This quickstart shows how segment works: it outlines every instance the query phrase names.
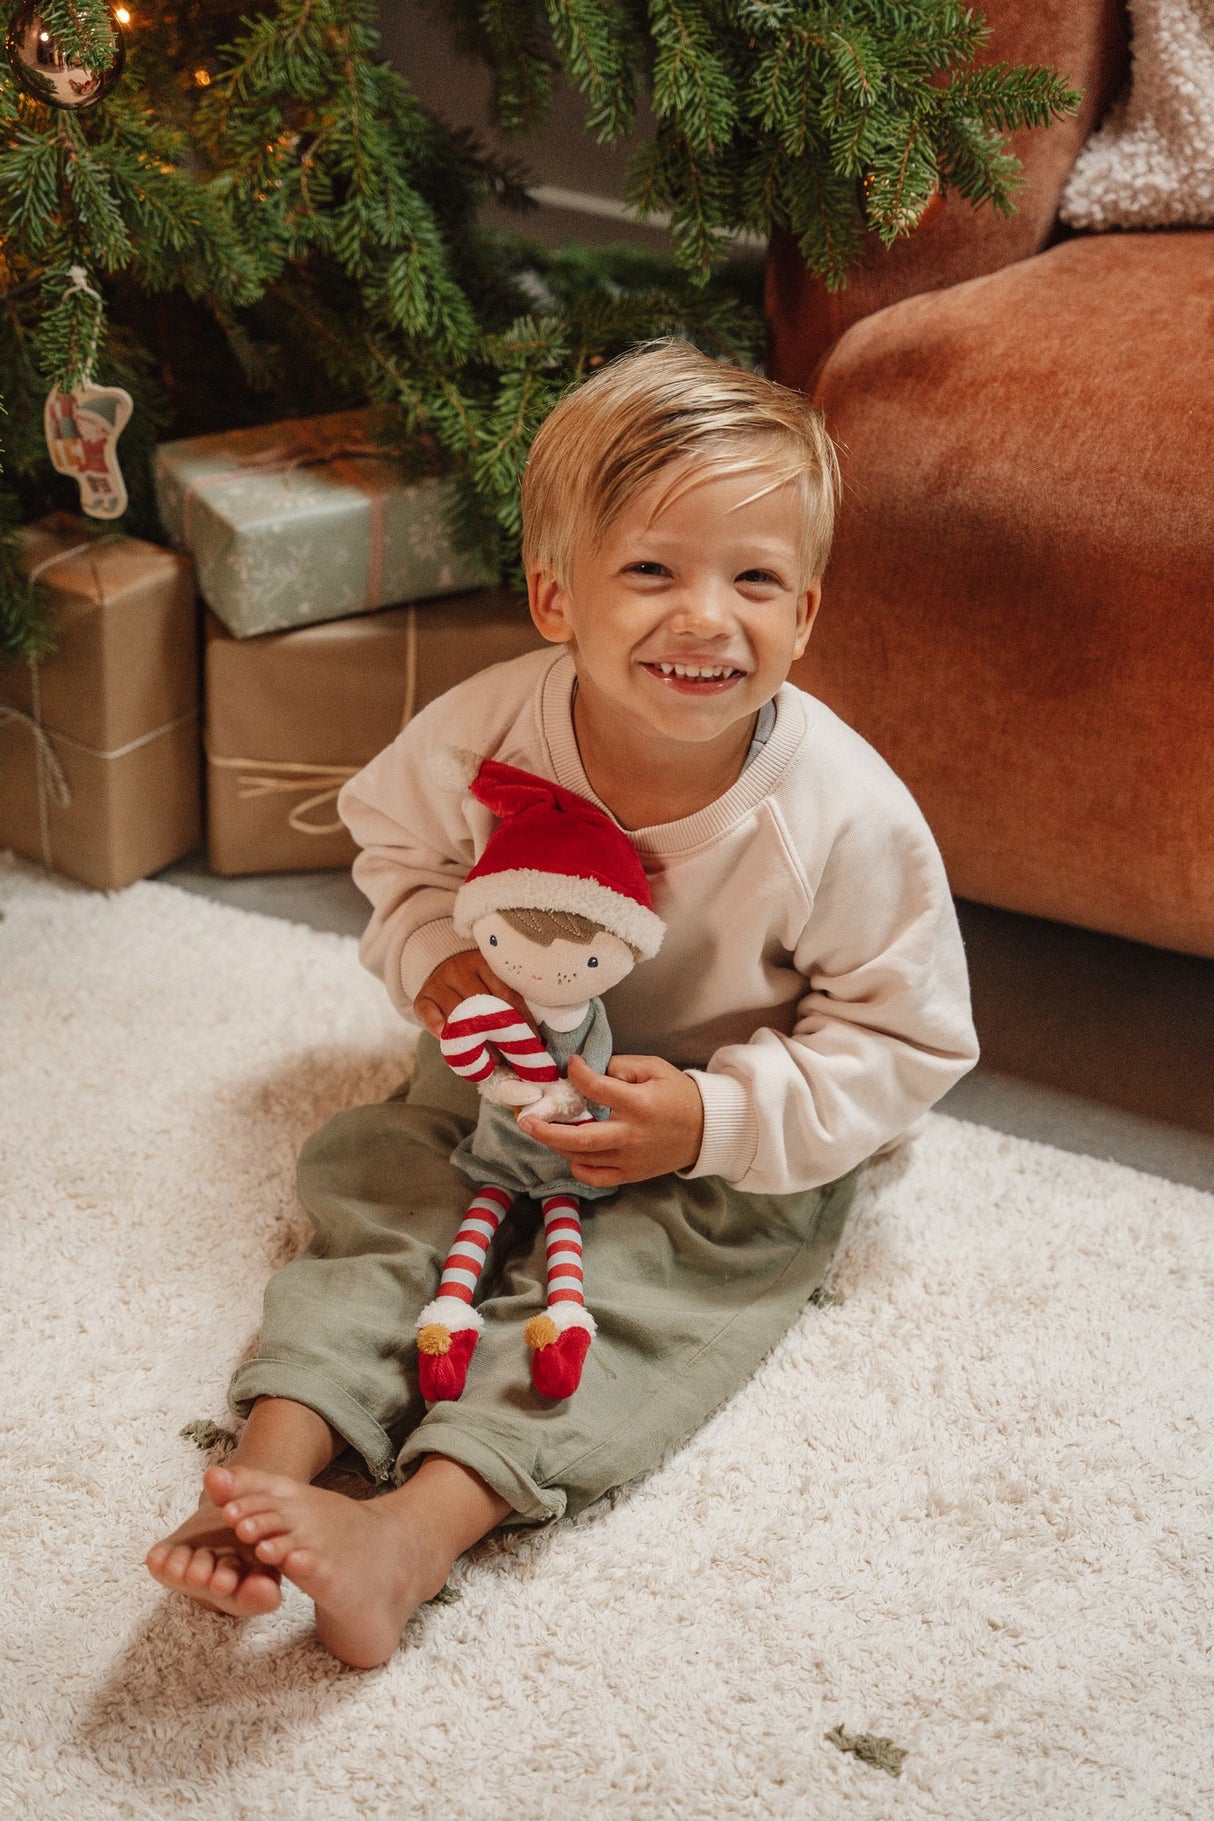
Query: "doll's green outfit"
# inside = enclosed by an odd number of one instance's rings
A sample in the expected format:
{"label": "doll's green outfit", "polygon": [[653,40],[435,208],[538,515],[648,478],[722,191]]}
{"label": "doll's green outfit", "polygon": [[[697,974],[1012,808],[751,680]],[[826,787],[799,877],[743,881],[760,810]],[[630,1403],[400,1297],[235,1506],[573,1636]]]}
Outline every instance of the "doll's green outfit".
{"label": "doll's green outfit", "polygon": [[[504,1187],[513,1194],[540,1197],[567,1194],[585,1202],[615,1191],[581,1183],[570,1175],[566,1158],[521,1131],[513,1108],[501,1107],[481,1098],[475,1131],[453,1152],[452,1163],[475,1183]],[[580,1055],[595,1073],[605,1073],[612,1054],[612,1037],[602,1000],[590,1000],[585,1017],[573,1031],[561,1032],[541,1023],[539,1035],[563,1078],[572,1055]]]}

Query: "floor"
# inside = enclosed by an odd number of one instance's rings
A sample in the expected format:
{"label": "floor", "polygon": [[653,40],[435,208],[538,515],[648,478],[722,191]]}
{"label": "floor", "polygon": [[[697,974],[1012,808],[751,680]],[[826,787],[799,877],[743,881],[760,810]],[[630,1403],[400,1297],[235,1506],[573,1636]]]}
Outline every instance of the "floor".
{"label": "floor", "polygon": [[[1146,1172],[1214,1192],[1214,962],[961,901],[958,910],[969,958],[976,1022],[983,1048],[981,1064],[939,1103],[939,1110],[968,1121],[1075,1152],[1109,1158]],[[166,870],[163,881],[234,905],[340,934],[361,934],[368,907],[345,873],[304,873],[221,879],[211,875],[204,855],[197,854]]]}

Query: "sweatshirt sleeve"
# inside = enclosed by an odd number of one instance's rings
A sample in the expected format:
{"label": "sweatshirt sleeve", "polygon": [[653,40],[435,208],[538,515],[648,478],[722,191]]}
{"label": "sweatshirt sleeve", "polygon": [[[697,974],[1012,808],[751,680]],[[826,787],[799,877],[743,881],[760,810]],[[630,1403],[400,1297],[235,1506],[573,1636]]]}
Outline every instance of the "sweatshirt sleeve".
{"label": "sweatshirt sleeve", "polygon": [[425,754],[440,742],[431,703],[396,740],[342,787],[337,804],[339,814],[362,850],[353,863],[353,879],[373,908],[359,951],[362,964],[383,979],[392,1002],[403,1015],[412,1019],[412,1001],[434,968],[447,957],[470,947],[467,939],[456,935],[452,918],[453,900],[475,858],[472,831],[464,812],[465,792],[436,786],[427,775]]}
{"label": "sweatshirt sleeve", "polygon": [[762,1027],[748,1041],[718,1048],[704,1069],[689,1070],[701,1094],[706,1118],[701,1153],[687,1176],[719,1175],[745,1192],[796,1193],[834,1180],[900,1136],[974,1065],[978,1055],[963,946],[942,862],[926,824],[907,794],[902,815],[858,817],[837,835],[815,889],[806,888],[809,909],[792,959],[806,983],[790,1033]]}

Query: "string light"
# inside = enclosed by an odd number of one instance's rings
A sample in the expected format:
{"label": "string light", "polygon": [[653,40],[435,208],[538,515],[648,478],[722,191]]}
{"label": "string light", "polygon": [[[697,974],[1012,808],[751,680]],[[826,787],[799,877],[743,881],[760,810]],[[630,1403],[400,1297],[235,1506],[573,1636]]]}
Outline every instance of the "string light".
{"label": "string light", "polygon": [[198,68],[193,73],[193,80],[196,86],[203,87],[210,86],[212,79],[210,73],[204,68]]}
{"label": "string light", "polygon": [[115,9],[115,18],[123,25],[130,24],[131,14],[126,7],[120,6]]}

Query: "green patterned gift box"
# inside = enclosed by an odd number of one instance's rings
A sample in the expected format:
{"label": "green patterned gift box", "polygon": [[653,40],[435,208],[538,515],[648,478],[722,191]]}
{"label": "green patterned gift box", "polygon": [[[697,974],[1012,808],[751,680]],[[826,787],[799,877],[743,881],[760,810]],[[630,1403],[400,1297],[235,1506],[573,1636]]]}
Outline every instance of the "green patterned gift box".
{"label": "green patterned gift box", "polygon": [[384,449],[382,413],[362,410],[283,422],[162,444],[155,454],[155,483],[161,519],[172,543],[193,555],[201,595],[223,625],[237,638],[329,621],[383,607],[467,590],[491,580],[476,558],[455,549],[445,527],[450,480],[409,477]]}

